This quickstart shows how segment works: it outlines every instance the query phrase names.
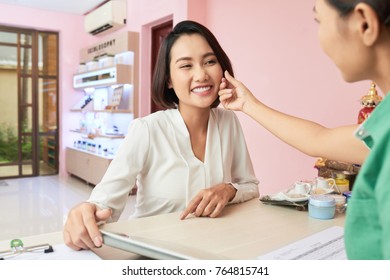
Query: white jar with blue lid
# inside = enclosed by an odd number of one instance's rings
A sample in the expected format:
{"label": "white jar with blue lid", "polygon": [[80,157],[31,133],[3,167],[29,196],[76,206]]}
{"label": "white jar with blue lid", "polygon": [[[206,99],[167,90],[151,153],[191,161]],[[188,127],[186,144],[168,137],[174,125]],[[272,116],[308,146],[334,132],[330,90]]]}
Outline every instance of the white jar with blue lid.
{"label": "white jar with blue lid", "polygon": [[317,219],[330,219],[334,218],[336,206],[336,202],[334,198],[329,196],[323,195],[312,195],[309,199],[309,208],[308,206],[310,216]]}

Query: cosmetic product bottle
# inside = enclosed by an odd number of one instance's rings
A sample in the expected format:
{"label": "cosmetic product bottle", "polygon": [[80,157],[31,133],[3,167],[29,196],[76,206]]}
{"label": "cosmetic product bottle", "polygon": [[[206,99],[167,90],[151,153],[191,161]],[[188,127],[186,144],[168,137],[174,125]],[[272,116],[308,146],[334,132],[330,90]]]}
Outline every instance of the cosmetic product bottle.
{"label": "cosmetic product bottle", "polygon": [[371,86],[369,92],[364,96],[361,99],[361,103],[363,107],[359,112],[358,117],[358,124],[360,124],[364,122],[369,116],[377,105],[381,102],[382,98],[378,95],[376,88],[376,84],[372,81]]}
{"label": "cosmetic product bottle", "polygon": [[337,172],[334,177],[336,185],[341,195],[344,191],[345,192],[350,190],[349,184],[349,180],[345,177],[347,176],[342,172]]}
{"label": "cosmetic product bottle", "polygon": [[309,214],[312,218],[321,219],[330,219],[334,218],[336,207],[336,202],[334,198],[326,195],[312,195],[309,199],[309,207],[308,205]]}

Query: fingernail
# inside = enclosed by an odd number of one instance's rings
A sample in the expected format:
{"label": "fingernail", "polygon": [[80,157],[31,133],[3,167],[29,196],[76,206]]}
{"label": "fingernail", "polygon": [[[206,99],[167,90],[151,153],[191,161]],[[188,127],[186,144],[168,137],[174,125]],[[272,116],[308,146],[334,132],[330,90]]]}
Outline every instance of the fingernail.
{"label": "fingernail", "polygon": [[99,248],[103,246],[102,245],[103,241],[101,236],[97,236],[94,238],[94,242],[95,246]]}

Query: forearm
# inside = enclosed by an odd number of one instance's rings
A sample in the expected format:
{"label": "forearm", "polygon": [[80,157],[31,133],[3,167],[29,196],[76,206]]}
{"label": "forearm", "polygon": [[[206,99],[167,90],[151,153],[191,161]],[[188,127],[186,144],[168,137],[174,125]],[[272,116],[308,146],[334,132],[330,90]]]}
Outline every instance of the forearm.
{"label": "forearm", "polygon": [[253,99],[245,103],[243,108],[243,112],[250,116],[270,132],[283,141],[295,148],[310,156],[316,157],[319,156],[332,159],[355,163],[362,163],[368,153],[368,150],[361,141],[354,137],[354,132],[358,127],[358,125],[354,125],[335,128],[327,128],[314,122],[288,115],[268,107],[255,99]]}

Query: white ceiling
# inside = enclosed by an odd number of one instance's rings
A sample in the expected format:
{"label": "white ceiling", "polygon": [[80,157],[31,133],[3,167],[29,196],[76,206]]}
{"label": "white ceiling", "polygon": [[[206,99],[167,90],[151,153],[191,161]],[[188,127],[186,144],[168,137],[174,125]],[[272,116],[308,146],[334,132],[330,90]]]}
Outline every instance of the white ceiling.
{"label": "white ceiling", "polygon": [[0,4],[6,4],[23,6],[33,8],[52,11],[70,13],[75,14],[82,15],[92,10],[96,7],[107,1],[105,0],[0,0]]}
{"label": "white ceiling", "polygon": [[[89,12],[101,4],[108,1],[104,0],[0,0],[0,4],[5,4],[22,6],[44,10],[68,13],[79,15],[83,15]],[[14,65],[16,57],[13,53],[11,55],[9,48],[0,48],[0,65]],[[4,33],[0,36],[6,36]]]}

